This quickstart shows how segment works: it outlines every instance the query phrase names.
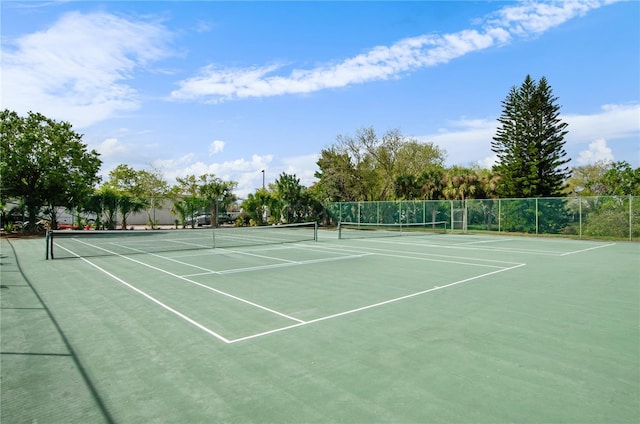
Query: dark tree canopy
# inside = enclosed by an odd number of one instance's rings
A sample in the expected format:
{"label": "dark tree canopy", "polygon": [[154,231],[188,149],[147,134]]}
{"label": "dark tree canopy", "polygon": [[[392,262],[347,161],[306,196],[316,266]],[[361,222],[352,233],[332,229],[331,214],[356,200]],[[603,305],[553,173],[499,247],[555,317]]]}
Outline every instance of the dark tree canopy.
{"label": "dark tree canopy", "polygon": [[567,124],[562,122],[559,116],[559,106],[545,77],[542,77],[538,83],[528,75],[520,87],[512,87],[507,96],[502,102],[503,110],[498,120],[499,126],[492,142],[492,151],[498,155],[498,163],[493,169],[500,177],[499,194],[504,197],[548,197],[561,195],[565,182],[570,175],[569,168],[565,166],[569,161],[564,150],[564,138],[567,133]]}
{"label": "dark tree canopy", "polygon": [[55,207],[73,208],[83,202],[93,191],[100,178],[97,174],[102,163],[96,150],[88,151],[86,145],[82,143],[82,136],[73,131],[70,123],[54,121],[38,113],[29,112],[26,117],[21,117],[15,112],[5,110],[0,113],[0,161],[1,191],[3,199],[12,198],[22,199],[27,209],[30,227],[34,229],[40,209],[48,207],[52,222],[52,227],[56,225]]}

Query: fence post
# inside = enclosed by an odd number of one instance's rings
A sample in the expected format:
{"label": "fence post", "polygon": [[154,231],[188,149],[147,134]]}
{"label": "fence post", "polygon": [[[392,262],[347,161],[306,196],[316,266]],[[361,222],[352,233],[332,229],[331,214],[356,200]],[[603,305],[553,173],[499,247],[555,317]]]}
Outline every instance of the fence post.
{"label": "fence post", "polygon": [[578,196],[579,206],[579,238],[582,239],[582,197]]}
{"label": "fence post", "polygon": [[536,237],[538,234],[538,199],[536,196]]}
{"label": "fence post", "polygon": [[498,232],[500,235],[501,231],[501,198],[498,198]]}
{"label": "fence post", "polygon": [[451,200],[449,200],[450,204],[450,219],[451,231],[453,234],[454,226],[454,210],[453,201]]}
{"label": "fence post", "polygon": [[423,218],[422,222],[424,223],[428,222],[426,220],[426,200],[423,200]]}
{"label": "fence post", "polygon": [[633,218],[632,211],[633,213],[632,207],[633,201],[633,197],[630,193],[629,198],[629,241],[632,241],[632,228],[633,230],[632,223],[632,216]]}

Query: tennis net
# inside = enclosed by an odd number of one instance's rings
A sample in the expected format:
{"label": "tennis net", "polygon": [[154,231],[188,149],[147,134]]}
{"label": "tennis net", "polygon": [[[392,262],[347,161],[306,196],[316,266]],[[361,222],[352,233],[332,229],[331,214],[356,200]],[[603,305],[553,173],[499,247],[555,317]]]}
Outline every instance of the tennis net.
{"label": "tennis net", "polygon": [[317,229],[318,227],[316,222],[308,222],[304,223],[287,224],[267,226],[217,228],[214,232],[214,248],[229,248],[247,246],[252,246],[270,244],[291,243],[317,240]]}
{"label": "tennis net", "polygon": [[447,223],[444,221],[420,223],[364,223],[342,222],[338,223],[338,229],[339,239],[371,238],[415,235],[444,234],[447,230]]}
{"label": "tennis net", "polygon": [[157,230],[147,231],[125,230],[85,231],[61,230],[51,230],[46,233],[46,258],[57,259],[64,258],[155,253],[188,250],[239,247],[317,240],[317,222],[258,227],[235,227],[197,230],[193,229],[177,230]]}
{"label": "tennis net", "polygon": [[214,247],[214,239],[213,230],[209,229],[199,230],[108,230],[95,231],[51,230],[47,232],[46,241],[47,258],[55,259],[75,257],[86,257],[116,255],[125,255],[199,249],[210,249]]}

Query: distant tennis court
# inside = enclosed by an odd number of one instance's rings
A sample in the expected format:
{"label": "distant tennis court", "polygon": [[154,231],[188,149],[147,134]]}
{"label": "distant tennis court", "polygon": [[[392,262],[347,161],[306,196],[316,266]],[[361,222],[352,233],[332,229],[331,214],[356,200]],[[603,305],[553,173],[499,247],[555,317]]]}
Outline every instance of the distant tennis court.
{"label": "distant tennis court", "polygon": [[134,423],[161,422],[417,422],[638,422],[640,418],[640,244],[625,242],[602,242],[544,238],[447,234],[446,228],[347,228],[324,230],[311,225],[290,228],[142,231],[85,234],[57,233],[45,239],[2,240],[2,422],[89,422]]}

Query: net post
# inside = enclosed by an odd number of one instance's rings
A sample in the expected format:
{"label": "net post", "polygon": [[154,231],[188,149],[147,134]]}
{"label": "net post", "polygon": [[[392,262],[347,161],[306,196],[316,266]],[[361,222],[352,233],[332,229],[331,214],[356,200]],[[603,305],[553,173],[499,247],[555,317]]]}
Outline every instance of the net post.
{"label": "net post", "polygon": [[54,241],[54,234],[53,230],[47,230],[45,239],[46,243],[46,260],[52,259],[53,261],[54,257],[54,253],[53,249]]}
{"label": "net post", "polygon": [[316,221],[314,221],[314,241],[318,241],[318,222]]}
{"label": "net post", "polygon": [[338,239],[342,239],[341,233],[342,227],[341,228],[342,221],[339,221],[338,224]]}

